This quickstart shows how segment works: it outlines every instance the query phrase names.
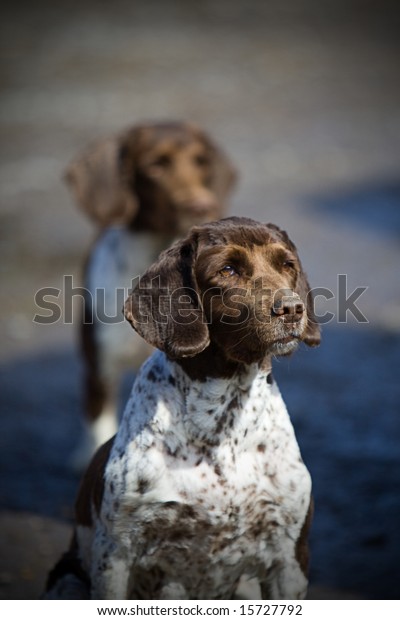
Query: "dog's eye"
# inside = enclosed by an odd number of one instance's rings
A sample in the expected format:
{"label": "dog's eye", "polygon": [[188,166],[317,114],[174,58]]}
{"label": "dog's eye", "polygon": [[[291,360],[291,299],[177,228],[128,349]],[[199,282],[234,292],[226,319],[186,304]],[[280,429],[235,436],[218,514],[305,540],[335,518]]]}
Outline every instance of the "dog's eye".
{"label": "dog's eye", "polygon": [[287,269],[295,269],[296,265],[294,259],[286,258],[283,262],[283,267]]}
{"label": "dog's eye", "polygon": [[161,155],[154,160],[152,161],[151,166],[159,168],[167,168],[171,163],[171,158],[169,155],[163,154],[165,155]]}
{"label": "dog's eye", "polygon": [[237,275],[237,271],[230,265],[226,265],[218,272],[224,277],[228,277],[232,276]]}
{"label": "dog's eye", "polygon": [[206,167],[209,163],[209,161],[206,155],[203,154],[199,154],[193,157],[193,162],[199,167]]}

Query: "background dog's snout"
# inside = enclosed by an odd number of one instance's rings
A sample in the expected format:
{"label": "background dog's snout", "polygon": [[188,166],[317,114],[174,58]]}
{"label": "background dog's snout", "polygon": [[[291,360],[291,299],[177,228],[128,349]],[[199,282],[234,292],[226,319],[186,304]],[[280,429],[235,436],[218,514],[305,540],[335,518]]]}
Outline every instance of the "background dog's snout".
{"label": "background dog's snout", "polygon": [[272,310],[274,315],[279,316],[284,316],[285,320],[292,322],[296,322],[301,320],[303,314],[305,309],[303,302],[297,297],[287,297],[275,301]]}
{"label": "background dog's snout", "polygon": [[217,202],[210,192],[206,191],[202,192],[198,192],[184,197],[181,201],[181,206],[185,209],[190,210],[193,214],[198,215],[206,215],[215,211],[218,206]]}
{"label": "background dog's snout", "polygon": [[216,204],[211,202],[207,203],[198,201],[200,202],[195,202],[191,204],[191,207],[192,211],[195,215],[204,216],[211,216],[214,212],[216,208]]}

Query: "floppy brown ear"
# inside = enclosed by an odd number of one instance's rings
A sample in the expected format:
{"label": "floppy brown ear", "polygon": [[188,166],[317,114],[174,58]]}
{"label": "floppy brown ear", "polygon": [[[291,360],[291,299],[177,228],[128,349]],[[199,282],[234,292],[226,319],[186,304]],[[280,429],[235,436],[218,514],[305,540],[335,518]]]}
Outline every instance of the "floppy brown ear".
{"label": "floppy brown ear", "polygon": [[232,162],[225,152],[203,131],[199,131],[200,137],[206,145],[210,155],[211,173],[210,187],[218,198],[222,206],[226,204],[237,182],[238,177],[238,173]]}
{"label": "floppy brown ear", "polygon": [[321,331],[314,312],[314,297],[306,275],[301,268],[296,288],[296,291],[302,300],[306,302],[307,316],[308,320],[306,330],[302,338],[303,342],[311,347],[315,347],[319,345],[321,340]]}
{"label": "floppy brown ear", "polygon": [[194,274],[194,265],[196,250],[196,240],[193,232],[190,237],[176,243],[168,250],[162,252],[158,260],[140,278],[139,282],[127,299],[124,306],[124,315],[138,333],[151,345],[163,351],[172,359],[192,357],[204,350],[209,344],[209,334],[202,307]]}
{"label": "floppy brown ear", "polygon": [[302,267],[295,244],[290,239],[287,233],[274,224],[267,224],[268,227],[274,231],[298,258],[300,266],[300,271],[296,286],[295,291],[306,305],[308,321],[305,333],[301,339],[309,346],[312,347],[319,346],[321,339],[321,331],[314,312],[314,297],[305,272]]}
{"label": "floppy brown ear", "polygon": [[135,126],[129,129],[120,135],[120,139],[117,165],[118,167],[118,175],[121,183],[125,190],[134,193],[135,189],[134,187],[136,174],[137,174],[137,165],[139,153],[147,132],[148,130],[145,125],[140,126]]}
{"label": "floppy brown ear", "polygon": [[104,227],[114,224],[127,224],[134,218],[138,208],[134,194],[128,191],[121,182],[119,167],[119,158],[121,135],[117,134],[108,138],[102,139],[90,145],[84,152],[79,155],[70,163],[65,172],[64,178],[79,206],[97,225]]}

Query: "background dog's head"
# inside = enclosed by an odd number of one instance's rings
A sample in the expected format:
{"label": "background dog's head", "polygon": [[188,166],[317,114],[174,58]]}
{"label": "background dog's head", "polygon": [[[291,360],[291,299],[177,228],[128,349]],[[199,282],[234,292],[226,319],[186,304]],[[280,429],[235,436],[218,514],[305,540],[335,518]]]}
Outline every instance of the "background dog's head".
{"label": "background dog's head", "polygon": [[191,124],[180,122],[161,122],[140,124],[117,135],[94,143],[81,155],[72,161],[67,169],[65,177],[80,207],[101,227],[117,224],[128,226],[137,230],[157,231],[174,235],[185,234],[192,225],[218,219],[224,214],[225,207],[236,178],[236,172],[229,159],[204,131]]}
{"label": "background dog's head", "polygon": [[271,224],[262,224],[246,218],[233,217],[193,228],[185,239],[176,243],[160,255],[159,260],[147,270],[125,303],[125,315],[137,332],[151,344],[164,351],[172,358],[194,357],[213,343],[228,360],[245,363],[260,362],[267,355],[284,355],[293,352],[301,340],[311,347],[320,343],[320,330],[315,318],[312,294],[295,247],[285,232]]}

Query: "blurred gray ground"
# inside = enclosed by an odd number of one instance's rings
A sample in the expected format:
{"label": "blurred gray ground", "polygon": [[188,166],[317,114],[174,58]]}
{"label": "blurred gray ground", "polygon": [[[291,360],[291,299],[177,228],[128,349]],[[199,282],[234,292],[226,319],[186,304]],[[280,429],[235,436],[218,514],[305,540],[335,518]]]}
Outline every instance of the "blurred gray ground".
{"label": "blurred gray ground", "polygon": [[[0,466],[1,495],[0,594],[5,599],[38,597],[48,567],[66,544],[71,508],[78,481],[65,465],[80,432],[80,365],[74,328],[70,325],[39,326],[33,323],[35,292],[43,286],[61,287],[63,274],[73,274],[79,283],[80,266],[94,231],[73,205],[61,180],[62,170],[73,155],[90,140],[143,119],[180,118],[193,120],[206,127],[230,152],[242,174],[232,212],[276,223],[287,229],[297,245],[313,286],[328,287],[336,299],[318,304],[319,314],[333,310],[336,318],[325,326],[323,346],[317,351],[305,350],[276,364],[276,374],[293,418],[302,452],[313,476],[316,510],[312,539],[312,596],[328,590],[332,595],[398,599],[400,535],[399,307],[400,163],[399,13],[394,2],[297,0],[258,2],[254,0],[110,2],[18,2],[2,10],[0,29],[0,241],[1,305],[0,391],[2,404]],[[369,287],[357,304],[369,322],[361,325],[349,316],[345,324],[337,321],[337,274],[348,274],[348,293],[358,286]]]}

